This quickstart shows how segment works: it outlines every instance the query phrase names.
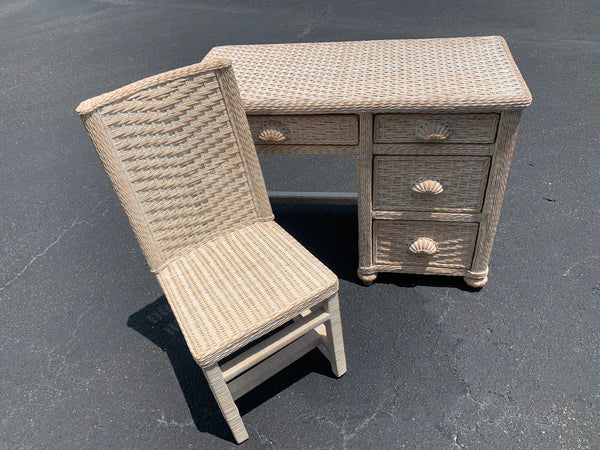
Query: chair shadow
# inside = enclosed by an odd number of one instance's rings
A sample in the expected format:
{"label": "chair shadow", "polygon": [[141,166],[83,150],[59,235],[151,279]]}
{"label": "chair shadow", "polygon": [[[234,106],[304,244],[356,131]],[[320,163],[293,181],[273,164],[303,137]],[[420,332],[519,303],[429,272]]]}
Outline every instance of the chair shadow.
{"label": "chair shadow", "polygon": [[[339,278],[358,285],[363,286],[356,273],[358,265],[358,219],[356,206],[335,205],[295,204],[278,203],[273,205],[275,220],[289,233],[336,274]],[[400,287],[430,286],[437,287],[450,287],[469,292],[476,292],[482,289],[468,286],[461,277],[391,273],[379,273],[375,283],[396,285]]]}
{"label": "chair shadow", "polygon": [[[234,441],[228,426],[223,418],[202,371],[193,359],[166,298],[163,296],[130,316],[127,325],[151,341],[167,353],[197,430],[208,433],[233,443]],[[242,416],[276,395],[311,373],[315,373],[334,378],[328,359],[316,348],[235,402]]]}

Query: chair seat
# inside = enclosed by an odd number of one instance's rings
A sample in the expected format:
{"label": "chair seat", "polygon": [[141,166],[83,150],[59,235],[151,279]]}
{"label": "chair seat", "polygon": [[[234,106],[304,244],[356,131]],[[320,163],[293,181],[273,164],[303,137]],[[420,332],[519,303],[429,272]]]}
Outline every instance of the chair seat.
{"label": "chair seat", "polygon": [[203,367],[211,365],[260,336],[287,322],[304,310],[332,296],[338,289],[338,278],[277,224],[272,221],[255,223],[225,235],[207,243],[172,262],[157,274],[160,283],[185,337],[189,348],[196,362]]}

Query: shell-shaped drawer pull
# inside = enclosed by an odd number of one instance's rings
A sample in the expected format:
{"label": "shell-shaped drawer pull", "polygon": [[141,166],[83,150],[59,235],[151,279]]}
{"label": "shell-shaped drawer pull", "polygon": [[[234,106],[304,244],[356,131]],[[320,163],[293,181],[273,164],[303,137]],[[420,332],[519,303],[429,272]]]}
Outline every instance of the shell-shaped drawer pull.
{"label": "shell-shaped drawer pull", "polygon": [[444,190],[443,185],[439,181],[435,180],[427,179],[429,180],[423,180],[416,183],[411,186],[411,189],[415,192],[421,194],[431,194],[436,195],[441,194]]}
{"label": "shell-shaped drawer pull", "polygon": [[450,136],[452,131],[449,124],[445,122],[436,120],[431,120],[423,123],[419,126],[415,132],[417,138],[423,141],[438,142],[445,141]]}
{"label": "shell-shaped drawer pull", "polygon": [[273,143],[282,142],[288,139],[289,131],[278,122],[266,122],[262,127],[258,137],[260,141],[268,143]]}
{"label": "shell-shaped drawer pull", "polygon": [[438,245],[433,239],[426,237],[420,237],[414,241],[410,244],[408,248],[409,252],[415,255],[421,255],[430,256],[436,254],[438,251]]}

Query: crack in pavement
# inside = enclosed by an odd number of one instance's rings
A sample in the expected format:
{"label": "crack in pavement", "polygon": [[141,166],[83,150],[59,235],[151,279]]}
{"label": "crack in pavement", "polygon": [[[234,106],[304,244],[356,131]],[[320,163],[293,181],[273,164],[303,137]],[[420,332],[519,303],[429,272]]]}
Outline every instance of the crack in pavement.
{"label": "crack in pavement", "polygon": [[328,7],[327,9],[323,10],[319,16],[309,23],[307,27],[304,32],[303,32],[296,37],[301,38],[305,36],[311,32],[320,21],[329,11]]}
{"label": "crack in pavement", "polygon": [[[31,260],[10,280],[0,287],[0,292],[8,287],[21,277],[37,260],[43,256],[53,247],[58,244],[65,235],[72,229],[76,226],[83,224],[88,223],[88,219],[84,220],[78,217],[65,229],[59,234],[57,238],[48,245],[42,252],[37,254],[33,256]],[[107,197],[99,202],[95,207],[91,209],[90,215],[94,213],[99,207],[103,203],[107,201],[111,197]]]}

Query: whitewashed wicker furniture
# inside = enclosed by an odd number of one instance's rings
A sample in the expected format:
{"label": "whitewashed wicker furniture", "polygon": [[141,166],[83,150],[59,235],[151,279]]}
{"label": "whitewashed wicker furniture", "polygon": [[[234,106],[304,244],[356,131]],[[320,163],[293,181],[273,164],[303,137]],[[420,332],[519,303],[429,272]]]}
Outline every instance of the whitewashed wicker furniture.
{"label": "whitewashed wicker furniture", "polygon": [[[149,265],[158,278],[194,358],[201,368],[237,443],[247,440],[248,436],[234,401],[289,364],[320,344],[327,349],[334,374],[340,377],[346,370],[337,292],[338,278],[275,223],[230,62],[224,59],[216,59],[151,77],[81,103],[77,109],[124,208]],[[219,360],[295,318],[294,322],[219,367]]]}
{"label": "whitewashed wicker furniture", "polygon": [[[531,101],[531,96],[514,62],[504,39],[492,36],[467,38],[227,46],[213,48],[206,58],[229,57],[232,61],[258,153],[358,154],[359,277],[368,284],[374,281],[378,272],[399,272],[463,276],[469,285],[479,287],[487,283],[488,263],[498,221],[521,112]],[[313,196],[316,201],[350,202],[349,195],[322,194]],[[272,199],[296,200],[305,195],[276,193]]]}

